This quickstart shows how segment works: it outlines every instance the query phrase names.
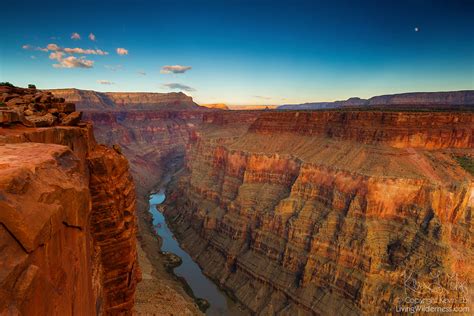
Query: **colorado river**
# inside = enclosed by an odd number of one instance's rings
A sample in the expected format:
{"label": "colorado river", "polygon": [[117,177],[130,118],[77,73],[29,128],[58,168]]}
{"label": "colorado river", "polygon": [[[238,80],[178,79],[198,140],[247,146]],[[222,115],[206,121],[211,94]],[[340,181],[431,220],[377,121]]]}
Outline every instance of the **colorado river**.
{"label": "colorado river", "polygon": [[182,260],[182,264],[173,270],[176,275],[184,278],[192,290],[195,296],[206,299],[211,305],[206,312],[206,315],[245,315],[239,309],[236,304],[209,279],[203,274],[200,268],[184,250],[180,246],[167,225],[163,214],[157,210],[156,206],[162,203],[165,199],[165,193],[161,191],[150,195],[150,206],[149,210],[153,216],[153,224],[157,233],[162,239],[162,244],[161,251],[171,252],[179,256]]}

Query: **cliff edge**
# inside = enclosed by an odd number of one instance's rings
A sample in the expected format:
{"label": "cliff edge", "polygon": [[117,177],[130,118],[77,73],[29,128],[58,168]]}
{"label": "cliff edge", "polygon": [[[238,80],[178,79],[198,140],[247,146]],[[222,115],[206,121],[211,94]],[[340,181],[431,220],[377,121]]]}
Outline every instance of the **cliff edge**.
{"label": "cliff edge", "polygon": [[135,190],[126,158],[115,150],[95,143],[91,125],[80,121],[81,113],[75,111],[75,105],[46,92],[36,90],[1,86],[0,94],[0,314],[43,315],[103,315],[132,314],[135,289],[141,274],[137,261],[136,240]]}

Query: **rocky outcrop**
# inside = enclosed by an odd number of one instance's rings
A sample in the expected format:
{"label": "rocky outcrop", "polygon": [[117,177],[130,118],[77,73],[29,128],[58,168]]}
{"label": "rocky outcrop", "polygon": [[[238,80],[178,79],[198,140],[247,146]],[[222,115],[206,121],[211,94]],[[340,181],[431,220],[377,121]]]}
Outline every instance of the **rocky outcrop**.
{"label": "rocky outcrop", "polygon": [[7,86],[0,86],[0,114],[3,118],[0,122],[4,125],[12,123],[20,122],[27,126],[42,127],[46,127],[59,125],[66,126],[75,126],[81,120],[81,112],[76,112],[75,103],[65,102],[64,98],[58,98],[53,96],[51,92],[45,92],[39,91],[34,88],[25,89]]}
{"label": "rocky outcrop", "polygon": [[461,91],[437,92],[418,92],[376,96],[369,99],[363,99],[355,97],[343,101],[325,102],[318,102],[299,104],[290,104],[279,106],[278,109],[283,110],[306,110],[323,109],[347,107],[367,107],[371,108],[378,107],[403,108],[414,109],[414,108],[423,109],[461,108],[465,107],[469,108],[474,106],[474,90],[465,90]]}
{"label": "rocky outcrop", "polygon": [[[297,314],[348,315],[397,313],[397,308],[415,306],[472,307],[471,294],[474,289],[474,261],[471,215],[474,204],[474,177],[452,157],[458,155],[473,158],[472,133],[472,114],[461,113],[429,116],[401,113],[319,113],[307,116],[295,113],[263,113],[244,134],[223,137],[215,128],[212,132],[202,131],[188,149],[185,172],[170,185],[165,210],[182,245],[202,267],[204,272],[234,294],[237,299],[255,313],[265,315],[292,315]],[[430,135],[432,141],[406,142],[419,134]],[[465,135],[462,141],[450,140],[453,135]],[[421,299],[432,300],[432,304],[419,304]],[[445,137],[445,127],[455,133]]]}
{"label": "rocky outcrop", "polygon": [[109,111],[113,110],[117,111],[140,110],[193,110],[201,108],[194,102],[192,98],[180,92],[176,93],[156,93],[134,92],[109,92],[105,93],[90,90],[68,89],[54,89],[48,91],[53,93],[57,97],[63,98],[69,102],[74,102],[80,111],[85,111],[89,110],[98,111]]}
{"label": "rocky outcrop", "polygon": [[75,120],[79,126],[25,127],[18,123],[0,128],[0,238],[0,272],[0,314],[43,315],[58,315],[131,314],[134,303],[134,291],[140,276],[135,243],[136,231],[134,186],[129,173],[127,160],[117,152],[95,142],[91,125]]}
{"label": "rocky outcrop", "polygon": [[99,280],[92,280],[93,273],[100,274],[100,265],[93,259],[99,256],[100,248],[94,249],[88,219],[90,212],[90,196],[88,188],[88,177],[81,168],[79,159],[65,146],[32,143],[0,144],[0,192],[2,199],[0,203],[0,247],[2,255],[0,261],[0,315],[66,315],[70,314],[93,315],[101,310],[100,294],[102,287]]}

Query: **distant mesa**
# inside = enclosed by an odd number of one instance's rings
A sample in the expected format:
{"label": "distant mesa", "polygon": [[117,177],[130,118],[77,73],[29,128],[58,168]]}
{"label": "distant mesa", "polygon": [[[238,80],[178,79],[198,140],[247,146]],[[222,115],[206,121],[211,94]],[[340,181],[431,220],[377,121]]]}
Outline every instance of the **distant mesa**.
{"label": "distant mesa", "polygon": [[48,91],[52,92],[55,96],[63,98],[69,102],[74,102],[80,111],[112,111],[135,110],[171,110],[175,111],[182,110],[198,110],[204,108],[195,103],[191,97],[181,92],[160,93],[138,92],[99,92],[91,90],[84,90],[70,88],[66,89],[53,89]]}
{"label": "distant mesa", "polygon": [[200,105],[208,108],[213,109],[229,110],[229,108],[226,104],[222,103],[216,103],[212,104],[202,104]]}
{"label": "distant mesa", "polygon": [[278,107],[275,105],[234,105],[230,106],[231,111],[232,110],[266,110],[275,109]]}
{"label": "distant mesa", "polygon": [[316,102],[300,104],[288,104],[279,106],[277,109],[282,110],[305,110],[328,109],[332,109],[354,107],[365,107],[373,109],[379,107],[386,108],[390,107],[400,109],[400,108],[411,109],[438,109],[467,108],[472,109],[474,106],[474,90],[464,90],[460,91],[436,92],[417,92],[386,95],[375,96],[369,99],[362,99],[357,97],[353,97],[343,101],[325,102]]}

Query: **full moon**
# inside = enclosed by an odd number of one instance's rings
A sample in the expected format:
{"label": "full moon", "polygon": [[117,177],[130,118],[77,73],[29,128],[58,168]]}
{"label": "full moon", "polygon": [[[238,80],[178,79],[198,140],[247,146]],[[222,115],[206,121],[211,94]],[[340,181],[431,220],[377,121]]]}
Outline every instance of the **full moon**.
{"label": "full moon", "polygon": [[418,32],[419,30],[418,26],[417,28],[416,26],[414,29],[415,32]]}

